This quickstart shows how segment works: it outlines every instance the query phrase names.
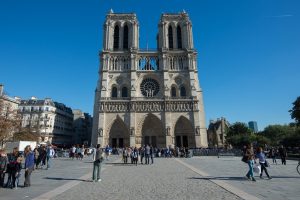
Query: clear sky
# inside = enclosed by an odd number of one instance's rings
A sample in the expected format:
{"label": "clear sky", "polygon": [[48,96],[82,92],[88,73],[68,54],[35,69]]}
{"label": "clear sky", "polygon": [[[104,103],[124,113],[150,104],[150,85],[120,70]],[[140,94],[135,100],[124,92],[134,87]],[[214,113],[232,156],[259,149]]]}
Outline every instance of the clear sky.
{"label": "clear sky", "polygon": [[51,0],[0,0],[0,83],[5,84],[5,91],[11,96],[19,96],[24,99],[33,96],[40,98],[50,97],[56,101],[64,103],[72,108],[77,108],[92,114],[94,94],[98,77],[99,59],[98,54],[102,47],[102,29],[105,16],[111,8],[116,12],[136,12],[140,25],[140,48],[145,48],[147,44],[152,48],[156,47],[156,34],[158,30],[157,26],[161,13],[187,11],[192,21],[195,46],[198,51],[198,63],[200,83],[204,93],[204,103],[207,121],[221,117],[225,117],[231,122],[241,121],[246,122],[253,120],[258,121],[259,130],[270,124],[284,124],[292,121],[288,112],[297,96],[300,96],[300,0],[165,0]]}

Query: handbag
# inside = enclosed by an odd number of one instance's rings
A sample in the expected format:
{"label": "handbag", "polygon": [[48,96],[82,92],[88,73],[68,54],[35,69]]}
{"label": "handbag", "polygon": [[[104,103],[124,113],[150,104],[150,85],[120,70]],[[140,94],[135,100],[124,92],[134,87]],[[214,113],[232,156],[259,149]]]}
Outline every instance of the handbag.
{"label": "handbag", "polygon": [[268,161],[266,159],[264,165],[266,167],[270,167],[270,165]]}
{"label": "handbag", "polygon": [[244,155],[241,160],[243,162],[248,163],[248,157]]}

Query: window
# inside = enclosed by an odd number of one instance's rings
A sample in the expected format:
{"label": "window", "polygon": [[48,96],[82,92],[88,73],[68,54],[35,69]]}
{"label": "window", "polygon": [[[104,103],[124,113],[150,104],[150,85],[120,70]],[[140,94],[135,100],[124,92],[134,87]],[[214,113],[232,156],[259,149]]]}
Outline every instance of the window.
{"label": "window", "polygon": [[122,97],[128,97],[128,91],[127,87],[123,87],[122,90]]}
{"label": "window", "polygon": [[112,89],[112,96],[113,98],[117,98],[117,89],[118,88],[114,87]]}
{"label": "window", "polygon": [[186,90],[184,86],[183,85],[180,89],[180,96],[185,97],[186,95]]}
{"label": "window", "polygon": [[160,87],[159,89],[159,83],[155,80],[151,78],[147,78],[143,80],[140,86],[141,92],[144,95],[142,96],[149,97],[153,97],[157,95],[159,91]]}
{"label": "window", "polygon": [[177,48],[180,49],[182,48],[182,43],[181,30],[180,26],[177,26]]}
{"label": "window", "polygon": [[126,24],[124,27],[123,43],[123,49],[128,49],[128,27]]}
{"label": "window", "polygon": [[176,97],[176,88],[174,87],[172,87],[171,91],[171,95],[172,97]]}
{"label": "window", "polygon": [[114,31],[114,35],[113,48],[114,50],[119,49],[119,27],[120,26],[116,25]]}
{"label": "window", "polygon": [[173,49],[173,31],[171,25],[170,25],[168,29],[168,33],[169,47],[171,49]]}

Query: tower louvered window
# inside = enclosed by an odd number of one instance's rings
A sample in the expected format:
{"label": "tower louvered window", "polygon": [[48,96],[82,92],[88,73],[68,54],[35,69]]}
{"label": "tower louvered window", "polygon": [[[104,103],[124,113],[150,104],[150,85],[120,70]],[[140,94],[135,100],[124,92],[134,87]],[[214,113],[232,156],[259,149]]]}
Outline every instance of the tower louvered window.
{"label": "tower louvered window", "polygon": [[126,24],[124,27],[123,43],[123,49],[128,49],[128,27]]}
{"label": "tower louvered window", "polygon": [[119,27],[120,26],[116,25],[114,31],[114,36],[113,49],[115,50],[119,49]]}
{"label": "tower louvered window", "polygon": [[169,47],[171,49],[173,49],[173,31],[171,25],[170,25],[168,29],[168,33]]}

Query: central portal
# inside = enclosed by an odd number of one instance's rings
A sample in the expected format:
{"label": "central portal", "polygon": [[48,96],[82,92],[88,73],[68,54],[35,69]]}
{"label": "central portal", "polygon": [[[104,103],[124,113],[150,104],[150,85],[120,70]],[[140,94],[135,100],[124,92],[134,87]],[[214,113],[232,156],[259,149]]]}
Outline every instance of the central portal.
{"label": "central portal", "polygon": [[166,138],[164,134],[164,131],[161,120],[159,118],[152,114],[149,114],[145,119],[143,124],[142,131],[142,145],[146,145],[148,144],[154,146],[152,147],[162,148],[166,147]]}

